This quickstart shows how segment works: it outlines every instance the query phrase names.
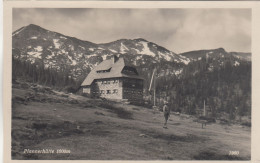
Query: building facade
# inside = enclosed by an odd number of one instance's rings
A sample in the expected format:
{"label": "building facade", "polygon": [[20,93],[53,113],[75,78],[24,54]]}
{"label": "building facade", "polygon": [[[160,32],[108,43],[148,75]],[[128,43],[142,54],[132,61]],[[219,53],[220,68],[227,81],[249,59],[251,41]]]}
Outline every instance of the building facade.
{"label": "building facade", "polygon": [[86,78],[81,85],[83,93],[89,94],[95,97],[100,97],[108,99],[119,100],[127,100],[132,103],[143,103],[143,79],[139,76],[137,71],[134,67],[126,65],[123,58],[117,58],[115,55],[112,59],[108,60],[102,62],[93,69]]}

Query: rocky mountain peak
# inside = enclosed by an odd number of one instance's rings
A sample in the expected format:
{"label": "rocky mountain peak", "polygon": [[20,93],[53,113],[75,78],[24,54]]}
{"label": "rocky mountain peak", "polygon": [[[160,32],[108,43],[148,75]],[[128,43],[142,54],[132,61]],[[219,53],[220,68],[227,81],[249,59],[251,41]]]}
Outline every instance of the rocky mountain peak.
{"label": "rocky mountain peak", "polygon": [[148,42],[146,39],[142,38],[137,38],[135,39],[133,40],[135,41],[139,41],[137,42],[141,41]]}

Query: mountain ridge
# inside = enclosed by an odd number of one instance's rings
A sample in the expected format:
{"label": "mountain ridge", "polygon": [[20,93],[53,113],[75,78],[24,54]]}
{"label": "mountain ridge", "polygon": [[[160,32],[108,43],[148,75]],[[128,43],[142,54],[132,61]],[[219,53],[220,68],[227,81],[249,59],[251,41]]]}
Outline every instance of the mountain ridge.
{"label": "mountain ridge", "polygon": [[104,60],[111,58],[114,55],[118,55],[125,58],[129,62],[133,63],[135,66],[140,67],[145,70],[153,67],[156,65],[163,65],[167,70],[170,66],[170,71],[181,71],[181,67],[185,66],[191,62],[199,60],[204,57],[211,57],[213,56],[219,59],[226,57],[234,57],[236,61],[241,60],[251,61],[251,56],[249,53],[245,58],[242,53],[236,52],[228,53],[222,48],[207,50],[201,50],[193,51],[177,54],[169,50],[164,47],[152,42],[150,42],[143,38],[129,39],[121,39],[111,42],[98,44],[88,41],[81,40],[74,37],[64,35],[60,33],[51,31],[34,24],[29,24],[28,26],[24,26],[13,32],[13,57],[21,60],[30,62],[33,64],[38,64],[42,65],[46,68],[53,68],[59,71],[68,71],[75,78],[84,78],[87,73],[95,66]]}
{"label": "mountain ridge", "polygon": [[124,56],[125,59],[133,63],[137,66],[143,64],[149,67],[151,62],[153,64],[158,64],[161,62],[175,62],[180,65],[189,63],[189,59],[178,55],[154,43],[148,41],[142,38],[132,39],[120,39],[113,42],[98,44],[78,39],[74,37],[66,36],[60,33],[47,30],[39,26],[32,24],[20,28],[13,32],[13,38],[12,42],[13,46],[13,58],[31,62],[33,64],[40,64],[47,68],[50,67],[59,70],[69,69],[70,73],[77,77],[87,73],[95,66],[102,61],[111,58],[114,54]]}

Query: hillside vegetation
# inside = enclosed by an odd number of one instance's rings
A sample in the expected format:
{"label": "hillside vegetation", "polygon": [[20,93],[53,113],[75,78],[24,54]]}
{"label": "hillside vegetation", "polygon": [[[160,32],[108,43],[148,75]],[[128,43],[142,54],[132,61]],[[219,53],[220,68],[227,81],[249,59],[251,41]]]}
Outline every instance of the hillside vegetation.
{"label": "hillside vegetation", "polygon": [[[201,110],[202,112],[204,100],[205,101],[207,109],[210,114],[210,116],[218,118],[225,118],[228,120],[241,120],[241,116],[246,116],[251,117],[251,62],[240,61],[239,65],[234,65],[230,60],[232,59],[222,59],[222,66],[212,66],[218,61],[210,59],[202,58],[200,61],[192,62],[184,68],[182,73],[179,77],[163,75],[158,77],[156,88],[158,93],[157,98],[169,99],[172,110],[192,115],[199,114]],[[226,113],[227,117],[224,116]]]}
{"label": "hillside vegetation", "polygon": [[[174,111],[197,116],[201,115],[204,103],[206,103],[209,116],[230,121],[238,121],[241,123],[250,123],[251,111],[251,63],[246,61],[240,61],[239,65],[234,65],[230,58],[222,59],[222,66],[212,66],[218,64],[216,60],[203,58],[201,60],[192,62],[182,69],[182,71],[180,75],[171,74],[174,68],[166,64],[152,65],[150,66],[157,69],[156,86],[156,97],[157,105],[161,106],[165,100],[169,101],[170,108]],[[82,80],[76,80],[70,76],[69,72],[65,71],[60,71],[50,68],[46,68],[42,65],[33,64],[13,58],[13,77],[14,83],[16,78],[24,78],[29,82],[36,83],[51,87],[54,89],[61,90],[71,93],[75,93],[79,90]],[[151,70],[147,72],[140,66],[138,68],[140,76],[145,78],[144,96],[145,102],[150,108],[153,104],[153,90],[148,93],[148,88],[152,72]],[[240,120],[247,116],[247,122]]]}

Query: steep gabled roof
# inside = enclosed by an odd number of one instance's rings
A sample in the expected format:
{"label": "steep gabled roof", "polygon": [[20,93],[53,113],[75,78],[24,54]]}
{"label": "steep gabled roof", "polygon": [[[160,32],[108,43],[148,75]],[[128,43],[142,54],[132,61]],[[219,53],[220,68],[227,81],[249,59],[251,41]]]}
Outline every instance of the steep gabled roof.
{"label": "steep gabled roof", "polygon": [[107,60],[106,60],[102,62],[97,66],[95,67],[95,71],[103,70],[107,70],[111,68],[112,68],[113,64],[113,60],[111,59]]}
{"label": "steep gabled roof", "polygon": [[[143,79],[137,75],[129,75],[122,73],[122,69],[123,70],[125,66],[127,66],[123,58],[119,58],[114,64],[114,59],[112,59],[106,60],[102,62],[93,69],[91,71],[85,79],[81,85],[82,86],[87,86],[91,85],[94,80],[97,79],[111,78],[122,77],[134,78],[139,79]],[[109,72],[99,73],[97,71],[105,70],[109,70],[110,68],[110,71]]]}

